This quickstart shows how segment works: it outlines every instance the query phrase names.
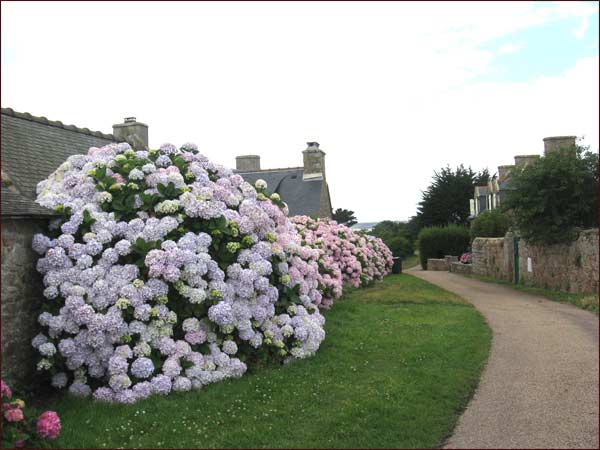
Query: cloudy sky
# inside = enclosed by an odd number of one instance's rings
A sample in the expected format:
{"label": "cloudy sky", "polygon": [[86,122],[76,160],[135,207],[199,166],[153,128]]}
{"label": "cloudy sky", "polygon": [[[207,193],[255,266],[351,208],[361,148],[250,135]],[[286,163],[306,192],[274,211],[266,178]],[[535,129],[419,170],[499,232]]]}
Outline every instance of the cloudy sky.
{"label": "cloudy sky", "polygon": [[599,107],[598,6],[596,2],[534,3],[407,3],[374,2],[140,3],[66,3],[2,2],[1,106],[105,132],[128,115],[150,125],[150,144],[196,142],[204,154],[223,165],[234,166],[236,154],[260,154],[262,168],[299,166],[307,141],[318,141],[326,154],[326,165],[333,206],[354,209],[360,222],[409,219],[436,169],[463,163],[477,170],[511,163],[515,154],[543,153],[543,136],[578,135],[597,152],[599,144]]}

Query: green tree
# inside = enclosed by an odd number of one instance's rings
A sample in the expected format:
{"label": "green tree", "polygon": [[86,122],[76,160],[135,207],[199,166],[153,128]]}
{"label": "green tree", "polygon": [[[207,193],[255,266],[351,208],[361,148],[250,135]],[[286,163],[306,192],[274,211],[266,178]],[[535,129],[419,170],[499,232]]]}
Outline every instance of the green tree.
{"label": "green tree", "polygon": [[492,210],[486,210],[475,218],[471,223],[471,227],[470,231],[471,235],[471,239],[475,239],[477,237],[503,237],[509,229],[511,220],[509,215],[498,209],[494,209]]}
{"label": "green tree", "polygon": [[371,230],[370,234],[375,236],[381,238],[390,249],[395,256],[400,256],[404,257],[412,255],[414,252],[413,240],[410,235],[408,225],[406,222],[393,221],[389,220],[385,220],[380,222]]}
{"label": "green tree", "polygon": [[578,229],[598,226],[598,155],[576,145],[570,147],[566,147],[542,157],[534,163],[511,174],[510,190],[504,208],[509,210],[522,237],[531,243],[544,244],[552,244],[570,241],[576,237]]}
{"label": "green tree", "polygon": [[448,166],[434,173],[433,182],[423,194],[423,197],[418,207],[417,217],[419,228],[435,226],[442,226],[450,224],[467,225],[470,212],[469,201],[473,196],[474,186],[486,184],[489,179],[489,173],[487,169],[479,173],[474,172],[470,167],[466,168],[461,164],[454,171]]}
{"label": "green tree", "polygon": [[343,224],[349,227],[357,223],[354,211],[349,210],[340,208],[337,208],[332,216],[333,220],[337,221],[338,223]]}

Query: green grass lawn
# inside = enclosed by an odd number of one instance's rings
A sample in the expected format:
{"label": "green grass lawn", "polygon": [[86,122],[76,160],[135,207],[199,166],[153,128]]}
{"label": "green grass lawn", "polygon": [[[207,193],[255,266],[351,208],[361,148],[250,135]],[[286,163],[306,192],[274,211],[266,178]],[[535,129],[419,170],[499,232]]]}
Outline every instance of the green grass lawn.
{"label": "green grass lawn", "polygon": [[427,448],[439,446],[451,432],[461,411],[473,393],[488,355],[492,335],[482,316],[462,299],[453,294],[407,274],[388,276],[384,281],[367,289],[351,290],[327,312],[327,337],[316,357],[286,365],[257,369],[241,378],[218,383],[190,393],[151,398],[133,405],[111,405],[65,396],[59,397],[46,406],[58,411],[63,424],[62,435],[52,444],[58,447],[100,448],[137,447],[155,448],[236,447],[322,448],[341,447]]}
{"label": "green grass lawn", "polygon": [[599,299],[598,294],[577,294],[535,287],[512,283],[490,277],[478,275],[469,275],[469,276],[482,281],[495,283],[505,285],[526,293],[541,296],[551,300],[565,303],[569,303],[582,309],[588,310],[598,314],[599,310]]}

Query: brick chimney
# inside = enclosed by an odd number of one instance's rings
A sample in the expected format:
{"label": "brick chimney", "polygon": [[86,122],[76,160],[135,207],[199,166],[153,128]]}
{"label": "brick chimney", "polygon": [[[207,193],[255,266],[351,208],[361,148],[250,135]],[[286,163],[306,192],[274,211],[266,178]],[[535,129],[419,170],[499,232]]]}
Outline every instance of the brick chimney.
{"label": "brick chimney", "polygon": [[303,164],[304,168],[303,175],[303,179],[325,179],[325,153],[319,147],[319,142],[307,142],[307,147],[303,152]]}
{"label": "brick chimney", "polygon": [[126,117],[123,123],[113,125],[113,134],[117,142],[128,142],[134,150],[149,150],[148,129],[148,125],[137,121],[135,117]]}
{"label": "brick chimney", "polygon": [[236,170],[244,172],[251,172],[260,171],[260,155],[241,155],[236,157]]}
{"label": "brick chimney", "polygon": [[544,155],[558,150],[565,147],[571,147],[575,146],[576,142],[576,136],[555,136],[553,137],[547,137],[543,139],[544,143]]}

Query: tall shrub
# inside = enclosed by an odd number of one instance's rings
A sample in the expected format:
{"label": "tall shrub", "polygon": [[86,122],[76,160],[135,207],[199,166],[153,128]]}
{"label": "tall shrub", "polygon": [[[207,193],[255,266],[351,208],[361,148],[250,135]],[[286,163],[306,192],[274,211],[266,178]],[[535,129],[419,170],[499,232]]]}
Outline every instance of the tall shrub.
{"label": "tall shrub", "polygon": [[441,258],[447,255],[460,255],[466,251],[470,242],[470,236],[468,228],[457,225],[451,225],[444,227],[430,227],[422,229],[419,235],[419,253],[421,265],[423,269],[427,269],[427,259],[432,258]]}
{"label": "tall shrub", "polygon": [[570,241],[576,237],[578,228],[598,227],[598,187],[599,183],[598,162],[598,155],[578,146],[563,148],[540,158],[537,162],[511,174],[511,190],[504,207],[510,209],[521,236],[529,242],[537,244],[552,244]]}
{"label": "tall shrub", "polygon": [[478,237],[503,237],[509,229],[511,222],[510,217],[505,213],[497,209],[492,210],[486,210],[473,220],[470,231],[472,240]]}

